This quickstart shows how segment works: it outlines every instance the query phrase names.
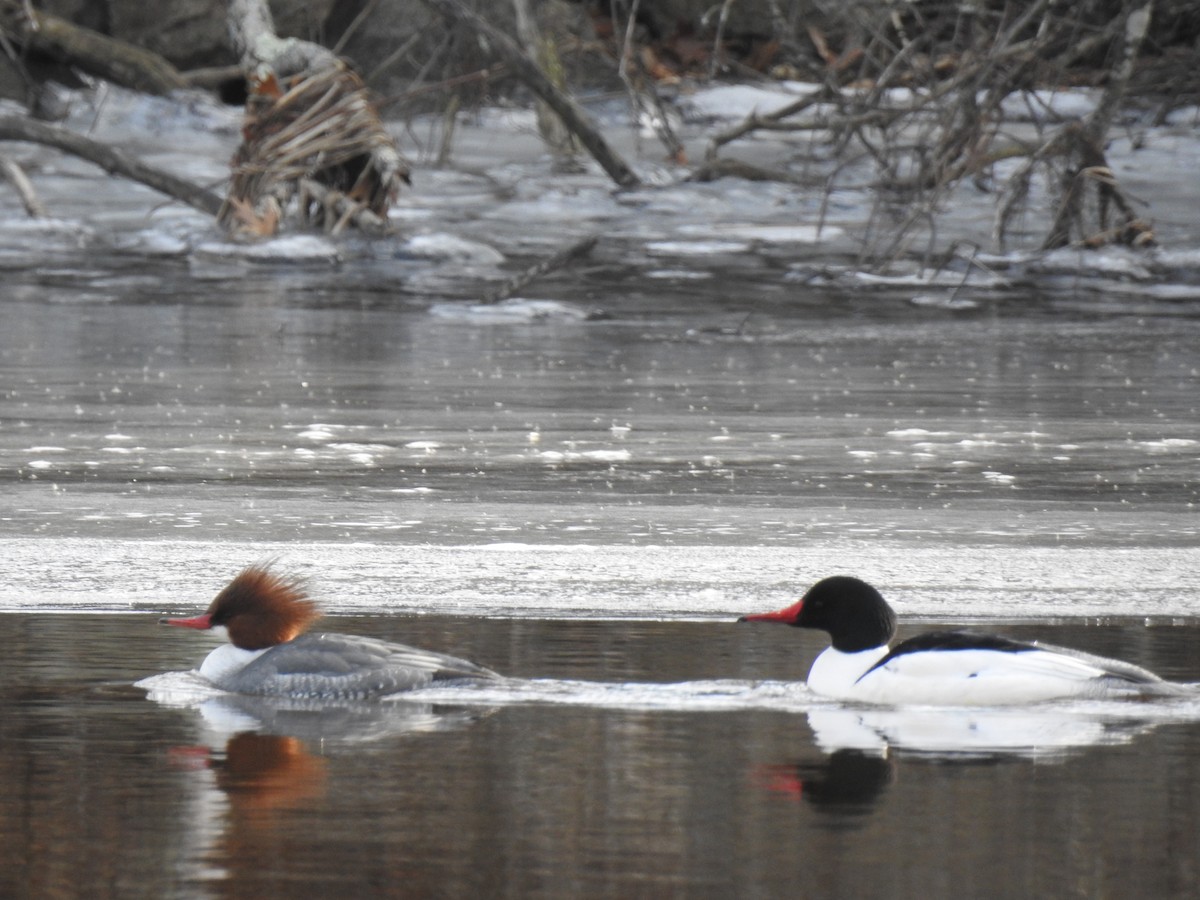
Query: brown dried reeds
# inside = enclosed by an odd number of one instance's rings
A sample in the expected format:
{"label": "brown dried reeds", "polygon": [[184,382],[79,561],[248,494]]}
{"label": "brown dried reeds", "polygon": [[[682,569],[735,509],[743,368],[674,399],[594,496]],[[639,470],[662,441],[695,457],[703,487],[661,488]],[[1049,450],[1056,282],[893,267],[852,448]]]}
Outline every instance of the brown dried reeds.
{"label": "brown dried reeds", "polygon": [[217,218],[227,229],[251,236],[273,235],[294,208],[301,224],[337,233],[351,224],[370,233],[386,232],[388,211],[403,185],[409,183],[410,167],[383,126],[361,79],[346,66],[340,64],[288,78],[282,84],[272,72],[264,71],[253,79],[245,111],[241,144],[234,157],[228,194]]}

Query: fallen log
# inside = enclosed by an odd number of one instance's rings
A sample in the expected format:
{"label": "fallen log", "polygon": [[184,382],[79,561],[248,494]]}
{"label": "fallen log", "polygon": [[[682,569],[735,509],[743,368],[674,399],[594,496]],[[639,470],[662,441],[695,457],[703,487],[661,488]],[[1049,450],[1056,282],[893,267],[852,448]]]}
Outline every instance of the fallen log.
{"label": "fallen log", "polygon": [[221,208],[222,200],[218,195],[168,173],[148,165],[130,155],[66,129],[15,116],[0,117],[0,140],[24,141],[53,147],[91,162],[108,172],[132,179],[207,214],[215,216]]}
{"label": "fallen log", "polygon": [[6,15],[0,16],[0,30],[10,36],[27,51],[35,50],[111,82],[144,93],[163,95],[188,86],[187,80],[163,57],[145,49],[78,26],[65,19],[33,9],[29,4],[13,4]]}

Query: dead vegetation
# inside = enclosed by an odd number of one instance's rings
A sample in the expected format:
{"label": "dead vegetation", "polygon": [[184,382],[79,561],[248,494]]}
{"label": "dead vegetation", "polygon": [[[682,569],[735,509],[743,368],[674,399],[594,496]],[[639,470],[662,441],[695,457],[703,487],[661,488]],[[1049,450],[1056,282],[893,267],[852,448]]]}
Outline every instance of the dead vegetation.
{"label": "dead vegetation", "polygon": [[[767,115],[752,110],[743,121],[711,135],[698,176],[735,171],[738,144],[766,133],[795,135],[795,151],[775,175],[780,180],[823,184],[827,198],[846,187],[872,186],[877,203],[863,247],[864,260],[885,261],[906,253],[934,253],[938,219],[951,202],[979,202],[983,194],[993,203],[993,240],[999,250],[1015,242],[1050,249],[1070,244],[1089,246],[1115,242],[1141,246],[1153,242],[1153,233],[1107,163],[1104,150],[1136,69],[1151,23],[1151,4],[1143,0],[1065,4],[1045,0],[1016,4],[975,0],[967,3],[851,4],[821,27],[811,24],[785,38],[795,45],[808,41],[808,72],[782,63],[773,66],[774,74],[808,78],[815,86],[786,107]],[[1101,92],[1094,109],[1080,119],[1058,116],[1049,99],[1056,89],[1082,82]],[[716,45],[708,58],[721,55]]]}
{"label": "dead vegetation", "polygon": [[[472,99],[517,82],[538,98],[546,140],[566,166],[584,150],[592,156],[620,189],[640,185],[640,178],[568,90],[567,75],[587,60],[628,97],[633,116],[653,127],[680,179],[772,179],[822,193],[828,203],[840,191],[869,189],[876,202],[862,241],[862,262],[875,265],[902,256],[937,256],[939,224],[947,211],[963,204],[989,205],[995,249],[1153,244],[1154,230],[1107,162],[1107,147],[1131,97],[1200,97],[1194,51],[1200,18],[1183,0],[1085,0],[1081,3],[930,0],[920,3],[853,2],[839,6],[763,0],[770,17],[752,34],[734,27],[732,0],[714,3],[700,20],[666,34],[650,0],[595,0],[586,4],[586,27],[567,30],[546,11],[570,6],[563,0],[517,0],[494,6],[455,0],[420,0],[445,26],[441,35],[424,38],[427,58],[415,61],[415,39],[365,71],[377,73],[399,60],[421,65],[408,93],[382,102],[402,112],[406,104],[443,97],[446,127],[439,160],[448,159],[457,112]],[[228,190],[217,217],[231,231],[254,236],[272,234],[293,216],[300,225],[336,232],[352,225],[373,234],[386,232],[387,210],[408,178],[408,165],[381,123],[364,79],[323,46],[276,38],[262,0],[231,0],[229,12],[250,86],[241,146],[232,160]],[[791,81],[796,101],[769,114],[750,110],[743,121],[712,131],[690,158],[678,131],[677,102],[689,86],[718,76]],[[21,0],[4,0],[6,53],[54,46]],[[1089,86],[1096,100],[1085,114],[1061,115],[1052,96],[1064,86]],[[773,165],[741,151],[766,135],[785,149]],[[369,25],[379,4],[369,3],[341,36],[336,51]],[[8,134],[36,140],[39,132],[9,123]],[[95,70],[96,42],[79,41]]]}
{"label": "dead vegetation", "polygon": [[286,78],[282,85],[273,71],[267,71],[254,78],[247,100],[240,145],[232,161],[229,189],[218,219],[227,229],[253,236],[274,235],[289,208],[294,207],[302,225],[340,234],[351,222],[368,233],[383,234],[387,229],[387,215],[402,186],[409,183],[410,170],[379,118],[360,78],[343,65],[338,64]]}
{"label": "dead vegetation", "polygon": [[[841,190],[871,188],[876,203],[862,245],[862,262],[880,264],[904,255],[936,256],[939,221],[953,204],[990,204],[994,249],[1153,244],[1154,230],[1107,162],[1106,147],[1147,55],[1161,52],[1161,41],[1186,29],[1187,5],[1136,0],[1088,0],[1074,5],[1047,0],[1016,4],[988,0],[938,1],[917,4],[853,3],[811,16],[787,15],[796,5],[770,0],[771,33],[748,36],[725,28],[731,2],[713,4],[703,32],[693,27],[665,36],[646,22],[655,5],[635,0],[590,3],[593,42],[560,37],[559,55],[588,54],[612,66],[630,100],[631,113],[658,134],[666,160],[678,166],[681,177],[704,181],[728,177],[777,180],[823,191],[827,202]],[[809,85],[788,107],[766,114],[751,110],[743,121],[713,132],[704,143],[703,158],[692,165],[672,119],[673,101],[684,89],[719,73],[751,78],[803,81]],[[738,157],[741,146],[765,135],[793,139],[775,168]],[[1055,91],[1082,85],[1098,96],[1087,114],[1060,114],[1054,103]],[[462,0],[422,0],[456,23],[479,18]],[[1154,31],[1152,11],[1173,18]],[[538,93],[528,73],[517,71],[518,77]]]}

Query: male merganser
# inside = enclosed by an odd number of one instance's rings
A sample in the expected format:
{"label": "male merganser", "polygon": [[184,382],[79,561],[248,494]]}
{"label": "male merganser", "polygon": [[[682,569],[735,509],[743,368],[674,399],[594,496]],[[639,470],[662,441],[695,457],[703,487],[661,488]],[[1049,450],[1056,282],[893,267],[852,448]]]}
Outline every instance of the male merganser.
{"label": "male merganser", "polygon": [[199,674],[218,688],[235,693],[317,699],[363,699],[393,694],[437,682],[499,679],[500,675],[460,658],[371,638],[336,634],[303,634],[307,627],[321,615],[315,602],[307,596],[302,579],[277,574],[261,564],[243,570],[217,595],[204,614],[193,618],[162,619],[167,624],[222,633],[231,641],[212,651],[200,665]]}
{"label": "male merganser", "polygon": [[1135,665],[1046,644],[1019,641],[993,635],[952,632],[926,633],[889,647],[896,630],[896,615],[876,589],[855,577],[837,576],[818,581],[796,604],[776,612],[743,616],[741,622],[766,621],[827,631],[833,642],[813,663],[806,683],[814,693],[840,700],[891,705],[970,706],[1031,703],[1073,697],[1088,698],[1179,693],[1183,688]]}

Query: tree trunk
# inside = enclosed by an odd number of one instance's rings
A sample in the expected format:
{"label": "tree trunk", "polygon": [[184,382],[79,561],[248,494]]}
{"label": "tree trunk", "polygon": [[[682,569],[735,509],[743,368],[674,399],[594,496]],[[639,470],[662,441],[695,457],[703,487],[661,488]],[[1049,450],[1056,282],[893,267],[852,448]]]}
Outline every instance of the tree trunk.
{"label": "tree trunk", "polygon": [[580,142],[619,186],[628,188],[640,185],[641,181],[621,157],[605,140],[584,110],[570,97],[554,85],[513,39],[464,5],[460,0],[420,0],[426,5],[451,21],[461,23],[483,38],[535,95],[546,102],[570,131],[579,137]]}
{"label": "tree trunk", "polygon": [[[75,25],[64,19],[14,4],[3,18],[3,30],[14,36],[26,50],[36,50],[114,83],[140,92],[162,95],[187,86],[185,78],[164,58],[150,51]],[[28,18],[16,11],[22,7],[30,14]]]}

